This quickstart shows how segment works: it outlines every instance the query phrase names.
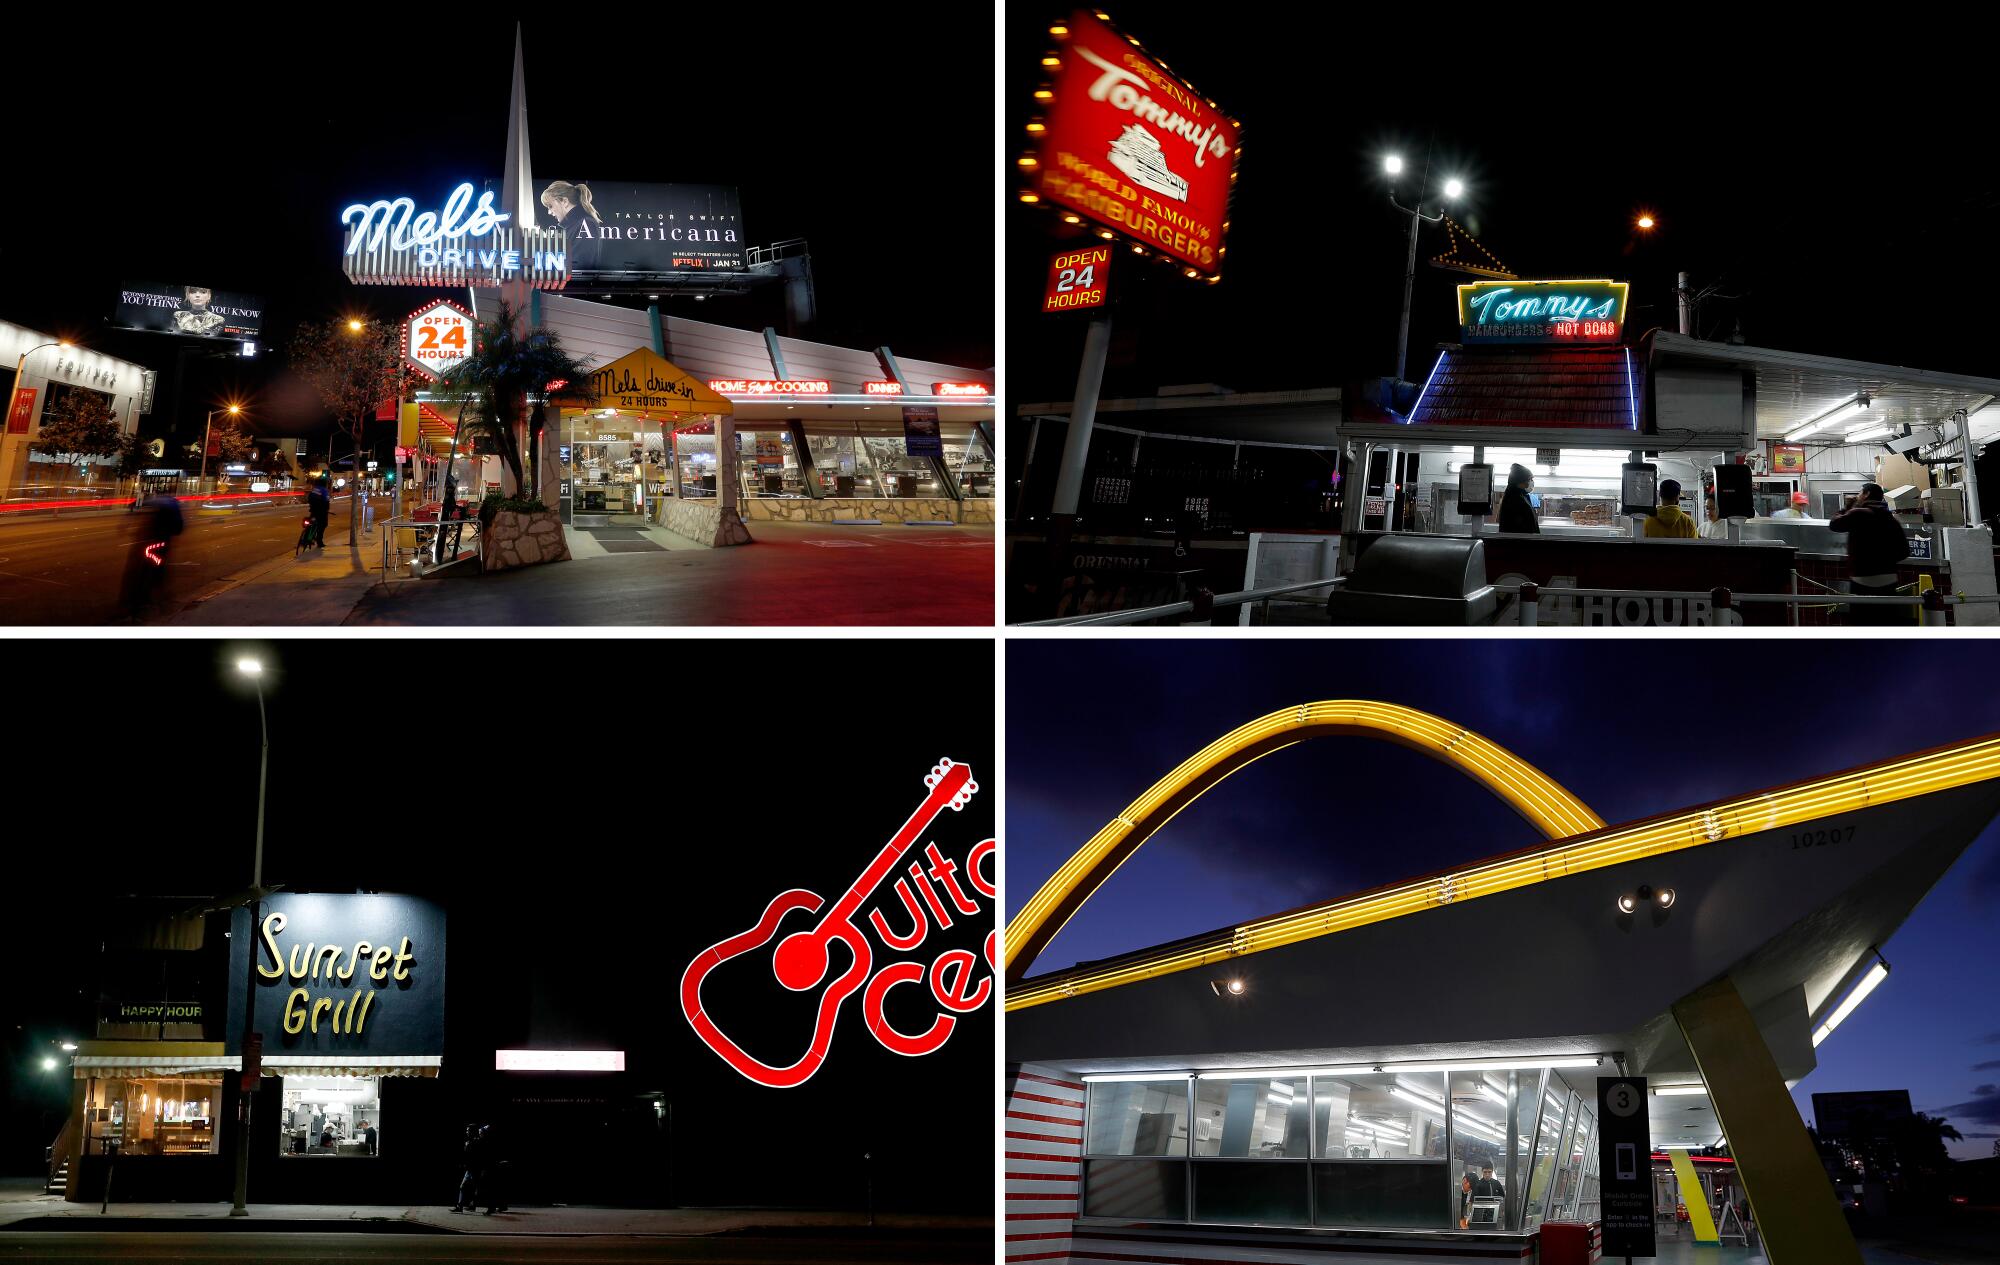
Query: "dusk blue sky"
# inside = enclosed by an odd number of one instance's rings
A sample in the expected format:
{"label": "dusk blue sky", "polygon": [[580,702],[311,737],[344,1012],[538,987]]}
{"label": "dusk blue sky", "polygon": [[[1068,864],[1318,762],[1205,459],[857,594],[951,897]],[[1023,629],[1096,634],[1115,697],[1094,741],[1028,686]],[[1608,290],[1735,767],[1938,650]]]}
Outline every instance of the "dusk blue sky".
{"label": "dusk blue sky", "polygon": [[[1157,778],[1223,732],[1281,706],[1361,696],[1420,708],[1473,728],[1552,775],[1612,823],[2000,730],[2000,692],[1993,689],[1993,642],[1682,640],[1009,641],[1007,668],[1006,898],[1010,917],[1075,849]],[[1131,950],[1536,843],[1535,831],[1486,791],[1415,753],[1383,743],[1339,740],[1304,744],[1253,764],[1189,808],[1127,862],[1050,944],[1035,972]],[[1909,1088],[1916,1109],[1946,1115],[1967,1138],[1950,1149],[1961,1159],[1989,1155],[2000,1136],[2000,918],[2000,826],[1988,828],[1884,947],[1893,974],[1818,1051],[1819,1066],[1793,1093],[1808,1122],[1813,1092]]]}

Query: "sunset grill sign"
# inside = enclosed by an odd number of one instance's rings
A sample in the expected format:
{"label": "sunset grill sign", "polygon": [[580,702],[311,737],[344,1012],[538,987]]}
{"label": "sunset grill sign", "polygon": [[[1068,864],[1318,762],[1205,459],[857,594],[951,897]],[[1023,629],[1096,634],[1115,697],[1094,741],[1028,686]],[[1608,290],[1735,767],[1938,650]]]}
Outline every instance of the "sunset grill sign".
{"label": "sunset grill sign", "polygon": [[1030,127],[1038,138],[1035,153],[1021,165],[1036,178],[1022,198],[1059,206],[1176,262],[1193,277],[1219,280],[1240,127],[1200,94],[1090,12],[1078,11],[1060,28],[1049,85],[1037,92],[1037,103],[1046,113]]}
{"label": "sunset grill sign", "polygon": [[439,210],[417,213],[415,200],[406,196],[348,205],[339,217],[346,230],[343,267],[349,280],[357,284],[490,287],[520,281],[538,289],[561,289],[569,279],[568,243],[564,230],[512,224],[510,213],[494,209],[491,189],[475,196],[470,182],[457,185]]}

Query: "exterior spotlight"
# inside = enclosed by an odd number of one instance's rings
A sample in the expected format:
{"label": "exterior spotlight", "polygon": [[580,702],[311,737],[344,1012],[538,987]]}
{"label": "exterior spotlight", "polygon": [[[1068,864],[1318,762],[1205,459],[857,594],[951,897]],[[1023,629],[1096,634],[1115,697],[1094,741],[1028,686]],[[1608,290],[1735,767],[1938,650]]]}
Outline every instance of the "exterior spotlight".
{"label": "exterior spotlight", "polygon": [[1465,187],[1462,181],[1456,178],[1451,178],[1446,181],[1444,188],[1446,198],[1457,198],[1464,193]]}
{"label": "exterior spotlight", "polygon": [[1399,175],[1403,169],[1403,159],[1398,155],[1390,155],[1385,157],[1383,165],[1386,173],[1392,176]]}
{"label": "exterior spotlight", "polygon": [[1245,984],[1241,977],[1235,977],[1225,980],[1209,980],[1212,992],[1219,996],[1227,995],[1236,996],[1242,995],[1245,990]]}
{"label": "exterior spotlight", "polygon": [[1657,890],[1654,898],[1661,909],[1671,908],[1674,903],[1676,894],[1673,888],[1663,888]]}
{"label": "exterior spotlight", "polygon": [[261,662],[253,658],[243,658],[238,660],[236,665],[239,672],[249,676],[258,676],[261,672]]}
{"label": "exterior spotlight", "polygon": [[1637,906],[1637,899],[1632,894],[1621,894],[1616,901],[1617,907],[1621,913],[1628,914],[1633,913]]}
{"label": "exterior spotlight", "polygon": [[64,1041],[60,1043],[60,1048],[66,1052],[75,1052],[78,1048],[77,1043],[70,1041]]}
{"label": "exterior spotlight", "polygon": [[57,1060],[52,1057],[45,1057],[42,1061],[42,1067],[44,1071],[53,1071],[57,1066]]}

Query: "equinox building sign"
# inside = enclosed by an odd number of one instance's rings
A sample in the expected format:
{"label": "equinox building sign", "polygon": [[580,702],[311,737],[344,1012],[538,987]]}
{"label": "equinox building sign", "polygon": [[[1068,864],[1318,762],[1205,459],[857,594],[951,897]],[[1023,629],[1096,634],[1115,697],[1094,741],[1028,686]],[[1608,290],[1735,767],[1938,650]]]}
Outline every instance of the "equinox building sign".
{"label": "equinox building sign", "polygon": [[344,271],[354,283],[424,286],[493,286],[522,281],[539,289],[561,289],[569,279],[569,247],[564,229],[512,224],[510,213],[494,209],[492,190],[479,194],[475,203],[472,184],[462,183],[447,197],[441,209],[418,212],[415,201],[407,196],[348,205],[339,217],[345,229]]}

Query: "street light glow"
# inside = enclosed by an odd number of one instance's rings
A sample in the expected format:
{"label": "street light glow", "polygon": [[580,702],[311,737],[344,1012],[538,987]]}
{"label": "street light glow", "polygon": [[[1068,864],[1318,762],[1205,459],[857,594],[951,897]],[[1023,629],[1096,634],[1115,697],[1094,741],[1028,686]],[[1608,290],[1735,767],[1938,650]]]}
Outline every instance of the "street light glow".
{"label": "street light glow", "polygon": [[231,404],[228,408],[228,412],[232,415],[236,415],[240,413],[241,410],[239,405]]}
{"label": "street light glow", "polygon": [[350,319],[347,323],[350,331],[355,332],[359,332],[362,328],[362,322],[357,319]]}
{"label": "street light glow", "polygon": [[77,1043],[70,1041],[63,1041],[60,1045],[61,1049],[66,1052],[75,1052],[78,1048]]}
{"label": "street light glow", "polygon": [[1636,222],[1639,229],[1646,230],[1651,230],[1655,225],[1655,219],[1648,214],[1642,214]]}
{"label": "street light glow", "polygon": [[1465,187],[1462,181],[1456,178],[1451,178],[1446,181],[1444,188],[1446,198],[1456,198],[1462,195]]}
{"label": "street light glow", "polygon": [[1403,159],[1398,155],[1390,155],[1384,158],[1384,168],[1387,173],[1393,176],[1401,173],[1403,169]]}
{"label": "street light glow", "polygon": [[51,1071],[55,1069],[57,1065],[57,1060],[52,1057],[45,1057],[42,1062],[42,1068],[46,1071]]}
{"label": "street light glow", "polygon": [[253,658],[243,658],[238,660],[236,665],[240,673],[253,677],[261,674],[261,662]]}

